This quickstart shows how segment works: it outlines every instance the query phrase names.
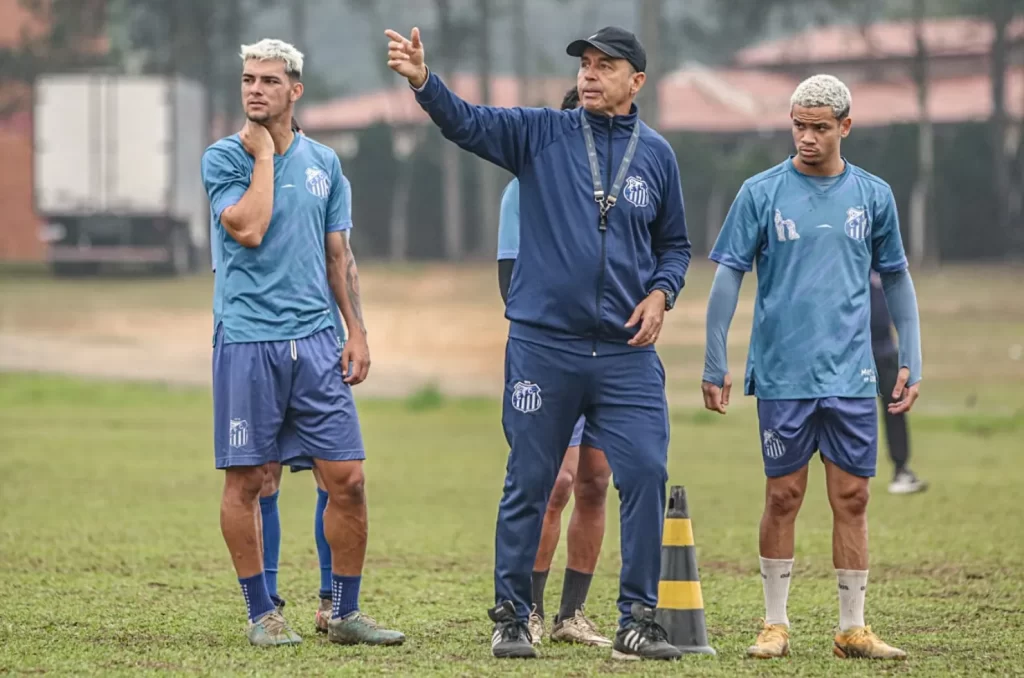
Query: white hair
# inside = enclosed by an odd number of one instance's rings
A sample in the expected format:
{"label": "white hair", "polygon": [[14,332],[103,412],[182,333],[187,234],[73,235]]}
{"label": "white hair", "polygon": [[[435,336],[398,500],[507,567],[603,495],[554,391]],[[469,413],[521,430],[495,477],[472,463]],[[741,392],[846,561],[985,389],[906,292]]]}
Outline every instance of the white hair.
{"label": "white hair", "polygon": [[849,115],[852,103],[852,97],[849,89],[843,82],[834,76],[825,74],[819,74],[810,77],[801,82],[795,90],[791,98],[791,107],[798,106],[805,108],[827,107],[831,109],[836,119],[840,121]]}
{"label": "white hair", "polygon": [[279,61],[283,63],[287,74],[294,77],[301,77],[304,59],[304,55],[292,45],[280,40],[267,38],[254,44],[242,45],[240,55],[244,63],[251,59],[262,61]]}

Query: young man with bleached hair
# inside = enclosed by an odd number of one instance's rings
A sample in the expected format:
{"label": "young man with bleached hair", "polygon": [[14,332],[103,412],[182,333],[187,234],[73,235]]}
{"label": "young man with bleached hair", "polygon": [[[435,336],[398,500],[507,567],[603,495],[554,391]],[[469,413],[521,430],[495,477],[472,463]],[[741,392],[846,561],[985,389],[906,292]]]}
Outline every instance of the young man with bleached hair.
{"label": "young man with bleached hair", "polygon": [[[217,468],[226,470],[220,522],[248,608],[250,644],[265,646],[301,643],[269,595],[262,559],[259,527],[259,497],[269,463],[315,465],[330,497],[324,516],[324,533],[332,551],[332,612],[328,627],[329,641],[346,644],[394,645],[404,641],[404,634],[382,628],[360,611],[358,601],[367,536],[363,467],[364,447],[350,387],[366,379],[370,361],[359,298],[358,278],[348,236],[351,227],[350,196],[337,153],[292,130],[294,106],[302,95],[302,54],[288,43],[268,39],[242,48],[241,95],[247,121],[240,132],[215,142],[203,153],[202,174],[216,224],[218,259],[215,278],[213,375],[215,459]],[[342,349],[332,309],[337,304],[349,334]]]}
{"label": "young man with bleached hair", "polygon": [[825,469],[827,492],[833,515],[833,560],[838,583],[839,633],[834,637],[833,653],[840,657],[904,659],[907,653],[884,643],[864,622],[864,605],[868,571],[867,505],[869,479],[875,475],[878,431],[876,401],[878,386],[870,333],[870,273],[878,270],[899,338],[899,371],[888,412],[908,412],[916,400],[921,376],[920,332],[916,297],[903,248],[894,196],[887,182],[847,162],[839,148],[851,128],[851,95],[846,85],[831,75],[816,75],[800,83],[791,98],[791,116],[796,155],[743,183],[709,257],[719,264],[708,300],[706,356],[702,387],[706,409],[726,414],[732,384],[727,364],[726,339],[744,275],[757,263],[757,291],[752,334],[743,385],[745,394],[757,397],[762,457],[767,478],[765,507],[760,526],[760,565],[766,608],[764,626],[747,655],[760,658],[782,657],[789,653],[789,622],[786,607],[793,566],[795,521],[805,494],[810,459],[820,450]]}

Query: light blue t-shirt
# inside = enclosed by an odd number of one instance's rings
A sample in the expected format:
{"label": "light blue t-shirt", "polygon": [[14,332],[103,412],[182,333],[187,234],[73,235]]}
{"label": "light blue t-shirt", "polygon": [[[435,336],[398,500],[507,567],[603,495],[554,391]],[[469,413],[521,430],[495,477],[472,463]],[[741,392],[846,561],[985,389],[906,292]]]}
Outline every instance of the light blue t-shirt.
{"label": "light blue t-shirt", "polygon": [[[218,222],[214,215],[211,207],[210,229],[211,263],[214,274],[213,315],[213,323],[214,335],[220,319],[222,300],[220,290],[222,283],[221,277],[216,275],[219,258],[220,244],[217,235]],[[331,309],[333,325],[339,342],[339,346],[343,346],[346,340],[346,329],[343,323],[339,308],[335,301]],[[350,184],[345,177],[345,185],[350,194]]]}
{"label": "light blue t-shirt", "polygon": [[750,272],[756,260],[758,284],[745,378],[745,393],[764,399],[795,399],[829,397],[875,397],[878,391],[870,335],[870,270],[886,273],[902,270],[907,266],[893,193],[886,182],[847,162],[844,171],[833,182],[823,184],[797,171],[790,159],[746,181],[737,195],[709,258],[730,268]]}
{"label": "light blue t-shirt", "polygon": [[254,160],[243,148],[237,134],[220,140],[206,150],[202,160],[202,175],[211,207],[211,255],[215,269],[214,320],[222,324],[227,343],[301,339],[327,327],[342,328],[337,308],[328,287],[326,273],[325,238],[328,233],[351,229],[351,191],[335,151],[299,134],[286,152],[274,158],[274,205],[270,224],[259,248],[250,249],[239,245],[220,223],[221,212],[239,201],[249,186]]}
{"label": "light blue t-shirt", "polygon": [[501,200],[499,220],[497,260],[514,259],[518,258],[520,236],[519,201],[519,179],[514,177],[504,189]]}

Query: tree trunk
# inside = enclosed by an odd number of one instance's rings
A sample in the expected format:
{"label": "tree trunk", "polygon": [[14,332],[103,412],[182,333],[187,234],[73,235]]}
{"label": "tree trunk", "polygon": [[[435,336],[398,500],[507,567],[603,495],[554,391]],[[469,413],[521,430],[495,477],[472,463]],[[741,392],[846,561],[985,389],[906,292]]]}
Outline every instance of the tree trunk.
{"label": "tree trunk", "polygon": [[710,195],[708,197],[705,227],[705,237],[704,250],[710,252],[714,245],[728,211],[729,206],[725,192],[722,187],[723,181],[719,179],[712,182]]}
{"label": "tree trunk", "polygon": [[925,0],[913,0],[913,19],[916,48],[914,68],[914,76],[917,93],[918,115],[918,156],[917,171],[911,195],[910,220],[910,262],[915,265],[921,265],[929,256],[927,232],[930,221],[931,190],[934,172],[934,135],[928,107],[929,79],[927,47],[924,40]]}
{"label": "tree trunk", "polygon": [[519,47],[514,50],[515,70],[518,77],[518,89],[517,104],[523,106],[531,105],[529,94],[530,62],[529,56],[531,52],[527,26],[528,22],[528,0],[514,0],[513,5],[513,25],[512,30],[514,38],[513,43]]}
{"label": "tree trunk", "polygon": [[306,39],[307,11],[306,0],[289,0],[289,15],[293,42],[299,50],[308,53],[309,46]]}
{"label": "tree trunk", "polygon": [[1009,216],[1009,165],[1006,155],[1007,116],[1006,111],[1006,75],[1008,56],[1006,28],[1011,18],[1010,5],[1009,0],[990,0],[989,5],[990,18],[994,32],[994,40],[992,46],[991,59],[992,113],[990,124],[992,151],[993,184],[997,226],[1002,247],[1014,241]]}
{"label": "tree trunk", "polygon": [[422,142],[427,126],[421,126],[413,131],[403,131],[392,127],[393,150],[398,164],[389,224],[389,259],[394,262],[404,262],[408,257],[408,235],[409,203],[414,179],[415,163],[414,159],[416,151]]}
{"label": "tree trunk", "polygon": [[658,100],[658,87],[660,76],[666,66],[663,62],[660,47],[660,35],[663,16],[663,0],[640,0],[638,5],[639,15],[637,23],[639,27],[639,37],[647,53],[646,83],[639,93],[637,103],[642,119],[651,126],[657,128],[659,123]]}
{"label": "tree trunk", "polygon": [[[474,162],[478,165],[479,197],[478,201],[479,221],[477,227],[479,236],[478,247],[482,256],[493,254],[497,248],[497,216],[500,208],[497,190],[498,175],[496,166],[485,160],[475,157]],[[490,40],[492,23],[494,19],[492,12],[492,0],[479,0],[478,31],[479,67],[478,73],[482,104],[493,104],[491,85],[493,70]]]}
{"label": "tree trunk", "polygon": [[[457,261],[462,258],[463,246],[463,219],[459,148],[453,143],[446,139],[442,141],[443,204],[443,237],[445,258],[450,261]],[[439,19],[439,43],[441,60],[440,69],[449,85],[454,87],[454,71],[456,48],[449,0],[436,0]]]}

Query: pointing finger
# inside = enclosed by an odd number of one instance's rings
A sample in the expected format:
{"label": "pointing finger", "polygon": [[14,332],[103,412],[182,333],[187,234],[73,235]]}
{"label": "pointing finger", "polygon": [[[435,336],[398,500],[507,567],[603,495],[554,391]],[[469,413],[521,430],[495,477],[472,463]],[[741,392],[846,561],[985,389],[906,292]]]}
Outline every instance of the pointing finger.
{"label": "pointing finger", "polygon": [[387,29],[384,34],[392,40],[397,42],[402,43],[408,42],[405,37],[393,30]]}

